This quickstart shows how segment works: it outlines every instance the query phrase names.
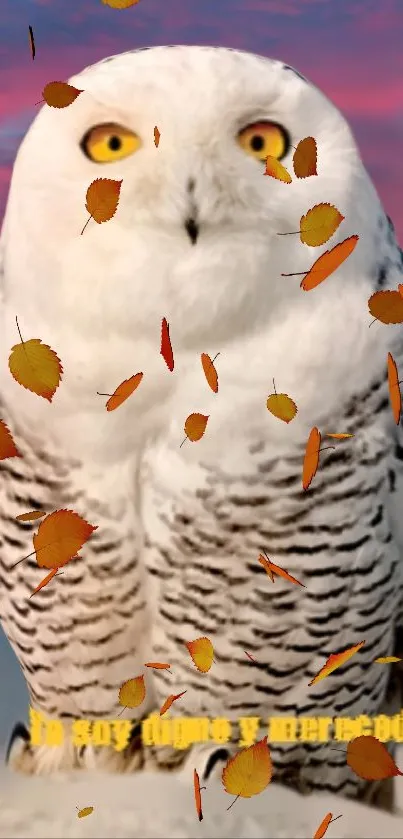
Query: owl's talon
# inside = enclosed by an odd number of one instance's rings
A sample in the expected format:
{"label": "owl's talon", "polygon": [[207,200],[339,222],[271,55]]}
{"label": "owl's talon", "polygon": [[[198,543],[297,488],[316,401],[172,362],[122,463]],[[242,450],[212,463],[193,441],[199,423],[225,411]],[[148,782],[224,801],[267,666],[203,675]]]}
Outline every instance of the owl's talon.
{"label": "owl's talon", "polygon": [[12,756],[13,748],[17,741],[23,741],[23,749],[27,747],[30,742],[30,736],[28,730],[24,724],[18,721],[14,726],[10,736],[8,744],[6,753],[5,760],[6,765],[8,765]]}

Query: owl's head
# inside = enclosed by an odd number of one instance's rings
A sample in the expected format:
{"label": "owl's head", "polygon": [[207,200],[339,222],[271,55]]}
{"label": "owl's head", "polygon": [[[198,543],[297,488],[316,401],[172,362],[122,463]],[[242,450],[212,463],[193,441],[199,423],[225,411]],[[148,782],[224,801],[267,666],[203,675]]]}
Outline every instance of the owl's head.
{"label": "owl's head", "polygon": [[[89,334],[157,337],[162,317],[166,317],[175,331],[176,347],[203,348],[213,335],[215,346],[265,324],[298,296],[299,278],[284,278],[280,274],[307,270],[318,256],[318,250],[301,243],[298,235],[278,236],[299,230],[300,217],[318,202],[332,202],[346,218],[331,244],[357,232],[363,241],[349,260],[348,276],[360,276],[377,244],[378,199],[362,165],[347,122],[322,93],[290,67],[262,57],[223,48],[172,46],[136,51],[109,58],[73,77],[70,82],[84,91],[73,104],[62,110],[43,105],[20,148],[14,169],[4,229],[6,294],[17,301],[21,316],[68,322]],[[318,176],[285,183],[264,175],[266,156],[276,156],[293,175],[292,158],[297,143],[306,136],[314,136],[318,150]],[[80,232],[88,217],[84,202],[89,183],[100,177],[123,181],[116,217],[102,225],[91,220],[82,236]],[[154,141],[154,126],[161,133],[158,148]],[[342,272],[338,281],[339,292],[344,281]]]}

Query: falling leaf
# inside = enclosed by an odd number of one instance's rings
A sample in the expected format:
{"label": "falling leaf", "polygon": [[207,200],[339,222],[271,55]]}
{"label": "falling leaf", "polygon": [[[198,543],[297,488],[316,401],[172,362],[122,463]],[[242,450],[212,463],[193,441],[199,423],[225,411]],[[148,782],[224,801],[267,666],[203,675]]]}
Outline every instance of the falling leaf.
{"label": "falling leaf", "polygon": [[81,232],[81,236],[92,217],[99,225],[112,219],[116,212],[119,201],[122,180],[114,180],[106,178],[98,178],[93,181],[87,189],[86,198],[86,208],[90,216]]}
{"label": "falling leaf", "polygon": [[170,695],[163,704],[160,710],[160,716],[161,716],[166,713],[175,701],[182,697],[187,691],[186,690],[181,693],[177,695]]}
{"label": "falling leaf", "polygon": [[327,433],[325,436],[332,438],[341,440],[349,438],[351,438],[355,435],[348,433]]}
{"label": "falling leaf", "polygon": [[374,318],[385,324],[392,324],[403,323],[403,297],[398,291],[390,290],[376,292],[368,299],[368,307],[370,312]]}
{"label": "falling leaf", "polygon": [[295,175],[299,178],[305,178],[310,176],[317,175],[317,147],[315,139],[312,137],[306,137],[299,142],[293,156],[293,166]]}
{"label": "falling leaf", "polygon": [[162,319],[161,334],[161,346],[160,353],[167,365],[169,370],[172,372],[174,369],[174,360],[172,348],[169,331],[169,326],[165,317]]}
{"label": "falling leaf", "polygon": [[119,692],[119,696],[118,700],[119,704],[123,706],[123,709],[127,708],[134,709],[141,705],[145,698],[146,692],[145,684],[143,675],[136,677],[128,680],[121,685]]}
{"label": "falling leaf", "polygon": [[12,347],[8,363],[10,371],[14,379],[25,388],[51,402],[62,378],[63,370],[60,360],[55,352],[47,345],[42,343],[40,339],[31,339],[24,342],[21,337],[21,343]]}
{"label": "falling leaf", "polygon": [[[144,374],[140,372],[128,379],[123,381],[116,389],[114,393],[111,395],[106,404],[106,410],[109,412],[114,410],[121,406],[132,394],[137,388],[141,382]],[[105,396],[109,395],[97,392],[98,395]]]}
{"label": "falling leaf", "polygon": [[329,203],[319,203],[313,207],[304,215],[300,218],[300,236],[301,242],[314,247],[325,244],[334,234],[345,217],[334,206]]}
{"label": "falling leaf", "polygon": [[330,824],[340,818],[342,816],[339,816],[333,819],[333,813],[328,813],[322,821],[314,835],[313,839],[322,839],[325,835]]}
{"label": "falling leaf", "polygon": [[36,51],[33,31],[32,26],[28,25],[29,35],[29,42],[32,58],[34,61],[35,57]]}
{"label": "falling leaf", "polygon": [[328,676],[336,669],[344,664],[365,645],[365,641],[363,641],[341,653],[331,654],[324,665],[314,678],[307,686],[312,686],[314,685]]}
{"label": "falling leaf", "polygon": [[79,818],[83,818],[93,813],[95,807],[89,806],[78,811],[77,816]]}
{"label": "falling leaf", "polygon": [[30,522],[44,517],[45,515],[46,517],[46,513],[41,511],[34,511],[22,514],[21,514],[15,517],[17,521],[26,522]]}
{"label": "falling leaf", "polygon": [[17,448],[8,427],[4,421],[0,420],[0,460],[15,457],[22,457]]}
{"label": "falling leaf", "polygon": [[186,438],[193,442],[198,441],[203,437],[209,417],[209,415],[205,415],[198,413],[192,413],[187,418],[185,422],[184,429],[186,436]]}
{"label": "falling leaf", "polygon": [[125,9],[135,5],[140,1],[138,0],[100,0],[103,4],[116,9]]}
{"label": "falling leaf", "polygon": [[59,569],[55,568],[43,579],[30,595],[30,598],[34,596],[36,594],[48,584],[58,573]]}
{"label": "falling leaf", "polygon": [[292,399],[288,395],[283,393],[277,394],[274,381],[273,379],[274,394],[269,395],[266,405],[268,410],[277,418],[287,423],[287,424],[293,420],[296,415],[298,410],[296,405]]}
{"label": "falling leaf", "polygon": [[403,775],[403,773],[399,770],[384,744],[379,741],[376,737],[369,735],[361,735],[349,741],[347,748],[347,763],[356,775],[363,779],[370,781],[376,781],[397,776]]}
{"label": "falling leaf", "polygon": [[161,136],[157,126],[155,126],[154,129],[154,142],[156,147],[158,148],[160,137]]}
{"label": "falling leaf", "polygon": [[212,665],[214,653],[213,643],[206,637],[202,637],[190,642],[186,642],[185,645],[196,667],[200,672],[207,673],[210,669]]}
{"label": "falling leaf", "polygon": [[246,651],[244,651],[247,656],[252,662],[257,663],[258,663],[257,660]]}
{"label": "falling leaf", "polygon": [[67,509],[61,509],[50,514],[39,524],[38,533],[33,535],[33,542],[38,566],[48,568],[59,568],[75,557],[77,553],[97,528],[93,526],[75,512]]}
{"label": "falling leaf", "polygon": [[195,768],[194,770],[194,792],[196,809],[199,821],[203,820],[202,806],[201,797],[201,790],[207,788],[203,787],[200,787],[200,783],[198,774]]}
{"label": "falling leaf", "polygon": [[211,389],[214,393],[218,393],[218,375],[216,370],[214,366],[214,360],[218,357],[219,353],[211,360],[210,356],[205,353],[201,353],[201,361],[204,373],[208,384]]}
{"label": "falling leaf", "polygon": [[399,294],[403,297],[403,284],[399,284],[398,286],[398,290]]}
{"label": "falling leaf", "polygon": [[166,670],[170,669],[171,665],[166,663],[154,662],[150,662],[145,664],[145,666],[151,668],[159,670]]}
{"label": "falling leaf", "polygon": [[312,427],[306,446],[302,474],[302,481],[303,489],[307,490],[316,474],[319,463],[319,453],[321,441],[321,435],[317,427]]}
{"label": "falling leaf", "polygon": [[397,368],[394,358],[389,351],[387,359],[388,379],[390,401],[394,418],[396,424],[399,425],[402,407],[402,400]]}
{"label": "falling leaf", "polygon": [[43,90],[42,95],[44,100],[48,106],[61,109],[71,105],[83,91],[62,81],[54,81],[47,84]]}
{"label": "falling leaf", "polygon": [[319,257],[308,271],[286,274],[282,272],[281,276],[296,276],[305,274],[304,278],[301,282],[300,286],[305,292],[315,288],[335,271],[351,254],[355,248],[359,239],[359,235],[353,235],[342,242],[336,245],[330,250],[326,251]]}
{"label": "falling leaf", "polygon": [[222,782],[227,793],[235,795],[236,799],[230,806],[240,797],[249,798],[262,792],[270,783],[272,775],[272,764],[266,736],[260,741],[242,750],[228,761],[222,772]]}
{"label": "falling leaf", "polygon": [[277,565],[267,558],[261,555],[259,555],[258,561],[263,567],[269,575],[272,582],[275,580],[273,574],[276,574],[286,580],[295,584],[305,587],[301,582],[291,575],[284,569]]}
{"label": "falling leaf", "polygon": [[385,657],[381,657],[374,660],[374,663],[379,663],[384,664],[397,662],[402,660],[401,658],[394,656],[389,656]]}
{"label": "falling leaf", "polygon": [[282,164],[278,159],[270,155],[266,157],[266,170],[264,174],[286,183],[291,183],[292,179],[286,168]]}

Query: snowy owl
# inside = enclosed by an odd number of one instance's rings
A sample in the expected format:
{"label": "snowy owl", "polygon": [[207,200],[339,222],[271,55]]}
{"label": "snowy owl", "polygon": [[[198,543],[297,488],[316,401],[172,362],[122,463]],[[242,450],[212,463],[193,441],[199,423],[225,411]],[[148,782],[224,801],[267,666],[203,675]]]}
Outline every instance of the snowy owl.
{"label": "snowy owl", "polygon": [[[396,287],[402,272],[402,253],[344,118],[315,86],[282,62],[226,48],[174,46],[131,51],[102,61],[69,80],[83,92],[64,110],[43,105],[22,143],[16,159],[2,233],[0,417],[8,425],[23,457],[1,461],[0,500],[1,622],[25,676],[33,708],[70,726],[72,718],[117,719],[119,686],[126,680],[144,673],[147,697],[140,707],[119,717],[137,722],[161,707],[168,695],[187,690],[170,715],[230,719],[232,738],[181,749],[140,744],[138,723],[127,748],[61,745],[32,747],[25,726],[17,724],[9,751],[11,765],[33,775],[73,767],[129,771],[150,764],[211,776],[239,746],[238,718],[256,717],[266,733],[269,716],[354,717],[400,711],[399,675],[373,659],[395,653],[402,608],[401,516],[395,513],[402,453],[388,400],[386,358],[390,350],[398,363],[403,356],[394,327],[370,323],[367,300],[377,290]],[[390,791],[359,779],[346,764],[345,749],[313,736],[293,742],[271,743],[275,780],[306,792],[319,788],[391,806]],[[32,509],[47,511],[72,509],[98,528],[83,549],[83,556],[33,598],[29,596],[44,575],[33,557],[14,566],[31,548],[37,523],[20,523],[15,516]],[[7,369],[11,347],[17,343],[16,315],[23,339],[39,338],[57,352],[65,372],[52,404],[20,386]],[[331,202],[345,218],[328,246],[309,247],[296,234],[301,216],[319,202]],[[300,288],[300,276],[281,276],[307,271],[321,252],[354,233],[360,237],[355,251],[332,276],[308,293]],[[84,233],[86,188],[99,176],[123,181],[114,219],[101,225],[91,220]],[[317,140],[318,175],[286,182],[265,175],[265,158],[275,156],[291,173],[294,148],[307,135]],[[307,492],[300,478],[306,441],[314,425],[323,433],[347,433],[353,438],[325,443],[316,477]],[[270,414],[265,405],[274,381],[298,405],[297,417],[287,424]],[[140,370],[145,375],[139,388],[118,410],[107,412],[103,395]],[[214,645],[214,662],[208,674],[197,671],[185,644],[205,635]],[[363,648],[329,677],[308,686],[329,656],[365,641]],[[182,445],[184,421],[194,411],[210,417],[203,439]],[[274,585],[257,560],[262,551],[302,582],[303,587],[277,577]],[[219,391],[209,390],[199,361],[202,352],[218,356]],[[176,366],[170,373],[160,353],[162,318],[168,321]],[[149,661],[170,662],[171,672],[144,668]]]}

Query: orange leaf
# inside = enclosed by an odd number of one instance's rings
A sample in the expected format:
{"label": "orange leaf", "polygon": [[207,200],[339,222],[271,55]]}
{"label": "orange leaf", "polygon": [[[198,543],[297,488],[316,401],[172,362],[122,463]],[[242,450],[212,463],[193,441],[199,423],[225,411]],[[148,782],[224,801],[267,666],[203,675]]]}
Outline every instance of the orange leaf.
{"label": "orange leaf", "polygon": [[281,393],[279,394],[276,393],[269,395],[266,405],[270,413],[272,413],[277,418],[287,423],[291,422],[295,417],[298,410],[296,405],[292,399],[287,394]]}
{"label": "orange leaf", "polygon": [[174,369],[174,360],[172,348],[169,331],[169,326],[165,317],[162,319],[161,336],[161,346],[160,353],[167,365],[168,369],[172,372]]}
{"label": "orange leaf", "polygon": [[204,435],[209,417],[209,415],[206,416],[199,413],[192,413],[187,418],[185,422],[184,429],[187,438],[192,442],[199,441]]}
{"label": "orange leaf", "polygon": [[175,701],[182,697],[187,691],[186,690],[181,693],[177,695],[170,695],[163,704],[160,710],[160,716],[161,716],[166,713]]}
{"label": "orange leaf", "polygon": [[394,656],[388,656],[386,657],[381,657],[374,660],[374,663],[379,663],[383,664],[388,663],[394,663],[402,660],[401,658]]}
{"label": "orange leaf", "polygon": [[185,645],[197,669],[201,672],[205,673],[209,671],[213,663],[214,649],[210,640],[206,637],[202,637],[190,642],[186,642]]}
{"label": "orange leaf", "polygon": [[31,339],[13,346],[8,362],[10,371],[14,379],[25,388],[51,402],[62,378],[63,370],[60,360],[55,352],[47,345],[42,343],[40,339]]}
{"label": "orange leaf", "polygon": [[387,360],[388,374],[389,393],[392,410],[394,418],[396,424],[399,425],[402,407],[402,401],[397,368],[394,358],[389,351]]}
{"label": "orange leaf", "polygon": [[208,354],[202,352],[201,357],[201,361],[204,373],[208,384],[211,389],[214,393],[218,393],[218,375],[213,362]]}
{"label": "orange leaf", "polygon": [[32,58],[34,61],[36,52],[35,45],[34,36],[32,27],[29,24],[28,30],[29,28],[29,42]]}
{"label": "orange leaf", "polygon": [[[143,377],[143,373],[139,372],[128,379],[123,381],[116,389],[115,391],[108,400],[106,404],[106,409],[109,413],[121,406],[132,394],[137,388],[141,382]],[[106,394],[97,394],[100,395],[108,395]]]}
{"label": "orange leaf", "polygon": [[45,515],[46,517],[46,513],[41,511],[34,511],[22,514],[21,514],[15,517],[17,521],[26,522],[30,522],[44,517]]}
{"label": "orange leaf", "polygon": [[379,741],[376,737],[369,735],[361,735],[349,741],[347,748],[347,763],[356,775],[364,780],[375,781],[402,775],[403,773],[399,770],[384,744]]}
{"label": "orange leaf", "polygon": [[222,772],[222,781],[225,791],[238,797],[249,798],[262,792],[270,783],[272,775],[272,764],[266,736],[260,741],[249,747],[242,750],[228,761]]}
{"label": "orange leaf", "polygon": [[332,438],[341,440],[349,438],[351,438],[355,435],[348,433],[327,433],[326,436]]}
{"label": "orange leaf", "polygon": [[304,278],[301,282],[300,286],[305,292],[315,288],[335,271],[351,254],[355,248],[359,239],[359,235],[354,235],[347,238],[342,242],[336,245],[330,250],[326,251],[318,258],[307,272],[301,272],[286,274],[282,272],[281,276],[295,276],[305,274]]}
{"label": "orange leaf", "polygon": [[51,581],[55,575],[57,575],[59,569],[58,568],[54,568],[39,584],[34,590],[30,596],[30,598],[36,594]]}
{"label": "orange leaf", "polygon": [[403,297],[403,284],[399,284],[398,286],[398,290],[399,294]]}
{"label": "orange leaf", "polygon": [[317,147],[315,139],[312,137],[306,137],[299,142],[293,156],[293,166],[295,175],[299,178],[305,178],[310,176],[317,175]]}
{"label": "orange leaf", "polygon": [[397,291],[391,290],[375,292],[368,300],[368,307],[370,312],[374,318],[385,324],[392,324],[403,323],[403,296]]}
{"label": "orange leaf", "polygon": [[332,672],[345,663],[365,645],[365,641],[363,641],[341,653],[331,654],[324,665],[314,678],[307,686],[312,686],[322,680],[332,673]]}
{"label": "orange leaf", "polygon": [[304,491],[308,489],[317,471],[319,463],[319,453],[321,442],[321,435],[317,427],[312,427],[306,446],[305,454],[304,458],[302,476],[302,483]]}
{"label": "orange leaf", "polygon": [[103,4],[116,9],[125,9],[135,5],[140,1],[138,0],[100,0]]}
{"label": "orange leaf", "polygon": [[8,427],[4,421],[0,420],[0,460],[2,460],[13,457],[23,457],[18,451],[10,431]]}
{"label": "orange leaf", "polygon": [[125,708],[129,708],[131,709],[136,708],[141,705],[145,698],[146,692],[145,684],[143,675],[128,680],[121,685],[119,692],[118,703]]}
{"label": "orange leaf", "polygon": [[199,778],[197,771],[194,768],[194,792],[196,809],[199,821],[203,820],[202,806],[201,797],[201,790]]}
{"label": "orange leaf", "polygon": [[304,215],[300,218],[300,238],[302,243],[315,247],[325,244],[335,232],[345,217],[334,206],[329,203],[319,203],[313,207]]}
{"label": "orange leaf", "polygon": [[[86,198],[86,208],[91,217],[99,224],[106,222],[112,219],[116,212],[119,201],[122,180],[114,180],[106,178],[98,178],[93,181],[87,189]],[[89,218],[80,234],[82,234],[90,219]]]}
{"label": "orange leaf", "polygon": [[330,824],[342,816],[339,816],[333,819],[333,813],[328,813],[322,821],[314,835],[313,839],[322,839],[325,835]]}
{"label": "orange leaf", "polygon": [[286,168],[281,164],[281,162],[274,157],[270,155],[266,157],[266,170],[264,174],[286,183],[291,183],[292,179]]}
{"label": "orange leaf", "polygon": [[305,587],[301,582],[291,575],[284,569],[279,566],[275,565],[272,561],[265,557],[261,555],[259,555],[258,561],[263,567],[266,571],[270,577],[270,578],[273,583],[275,579],[273,575],[273,572],[284,579],[295,584]]}
{"label": "orange leaf", "polygon": [[156,125],[154,128],[154,142],[156,147],[158,147],[160,138],[160,133]]}
{"label": "orange leaf", "polygon": [[170,669],[171,665],[166,663],[154,662],[150,662],[145,664],[145,666],[151,668],[155,669],[164,670]]}
{"label": "orange leaf", "polygon": [[90,524],[76,513],[70,510],[62,509],[50,514],[40,523],[37,534],[32,537],[38,566],[48,568],[58,568],[76,556],[76,554],[97,528]]}
{"label": "orange leaf", "polygon": [[47,84],[43,90],[42,95],[45,102],[50,106],[56,108],[65,108],[73,103],[83,90],[77,88],[61,81],[54,81]]}
{"label": "orange leaf", "polygon": [[89,806],[79,810],[76,817],[81,818],[86,817],[93,813],[95,807]]}

